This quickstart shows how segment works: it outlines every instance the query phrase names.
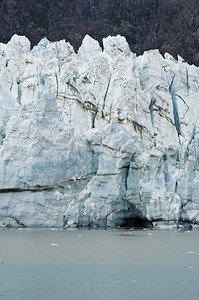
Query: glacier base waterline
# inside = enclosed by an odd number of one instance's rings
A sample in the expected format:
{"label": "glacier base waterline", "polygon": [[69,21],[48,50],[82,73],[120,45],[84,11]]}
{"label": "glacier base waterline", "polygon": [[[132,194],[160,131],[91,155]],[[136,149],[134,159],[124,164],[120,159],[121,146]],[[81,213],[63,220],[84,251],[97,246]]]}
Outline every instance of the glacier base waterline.
{"label": "glacier base waterline", "polygon": [[52,43],[45,38],[30,51],[30,41],[25,37],[14,35],[8,44],[0,44],[0,227],[50,227],[103,226],[108,227],[144,225],[163,226],[185,226],[197,227],[199,223],[199,146],[198,123],[199,103],[198,99],[199,79],[199,69],[193,65],[189,65],[180,57],[176,60],[168,54],[161,56],[158,50],[147,51],[141,56],[132,53],[124,37],[119,36],[103,38],[103,51],[98,42],[86,35],[77,53],[75,53],[72,46],[64,40]]}

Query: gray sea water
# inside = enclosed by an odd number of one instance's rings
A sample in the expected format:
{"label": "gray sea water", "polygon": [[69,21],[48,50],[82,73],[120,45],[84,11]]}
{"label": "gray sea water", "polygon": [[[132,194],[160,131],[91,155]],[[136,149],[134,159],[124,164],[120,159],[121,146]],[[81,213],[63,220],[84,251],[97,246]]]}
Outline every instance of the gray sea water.
{"label": "gray sea water", "polygon": [[49,299],[89,299],[115,299],[180,299],[199,300],[199,231],[186,231],[128,230],[71,230],[29,229],[19,230],[15,229],[0,229],[0,299],[5,300],[28,299],[32,300]]}

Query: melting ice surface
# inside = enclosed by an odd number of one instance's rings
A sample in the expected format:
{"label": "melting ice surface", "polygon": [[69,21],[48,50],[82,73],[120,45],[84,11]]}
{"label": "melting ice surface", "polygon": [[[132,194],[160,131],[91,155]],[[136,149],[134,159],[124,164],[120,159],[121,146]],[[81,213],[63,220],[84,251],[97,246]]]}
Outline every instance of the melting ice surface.
{"label": "melting ice surface", "polygon": [[85,300],[92,299],[144,299],[154,300],[165,299],[188,299],[197,300],[199,292],[198,280],[199,276],[199,252],[198,247],[199,231],[178,231],[172,230],[168,231],[146,230],[75,230],[69,229],[65,230],[27,229],[22,230],[0,229],[0,299],[4,300],[45,299],[81,299]]}

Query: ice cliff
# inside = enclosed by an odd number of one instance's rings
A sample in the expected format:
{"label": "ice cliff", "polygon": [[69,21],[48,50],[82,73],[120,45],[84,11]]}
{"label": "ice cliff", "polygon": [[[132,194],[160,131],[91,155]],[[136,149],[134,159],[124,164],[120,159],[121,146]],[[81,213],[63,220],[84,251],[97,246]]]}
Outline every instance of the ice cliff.
{"label": "ice cliff", "polygon": [[167,224],[178,226],[189,224],[197,226],[199,221],[199,68],[189,65],[179,56],[177,61],[167,53],[163,58],[157,50],[146,51],[141,57],[132,53],[124,37],[119,36],[103,38],[103,51],[96,40],[86,35],[77,54],[70,45],[64,41],[51,43],[45,38],[30,51],[30,43],[26,37],[14,35],[8,44],[0,44],[0,222],[0,226],[117,226],[152,225]]}

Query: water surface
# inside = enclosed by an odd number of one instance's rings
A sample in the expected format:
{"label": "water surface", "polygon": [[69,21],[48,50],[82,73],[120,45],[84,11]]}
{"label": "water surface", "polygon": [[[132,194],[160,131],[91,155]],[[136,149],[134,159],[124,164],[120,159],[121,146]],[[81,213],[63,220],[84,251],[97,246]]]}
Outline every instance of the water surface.
{"label": "water surface", "polygon": [[22,230],[12,229],[0,229],[0,299],[4,300],[31,299],[39,300],[48,299],[89,299],[115,299],[151,299],[155,300],[166,299],[199,299],[199,231],[184,231],[130,230],[76,230],[26,229]]}

